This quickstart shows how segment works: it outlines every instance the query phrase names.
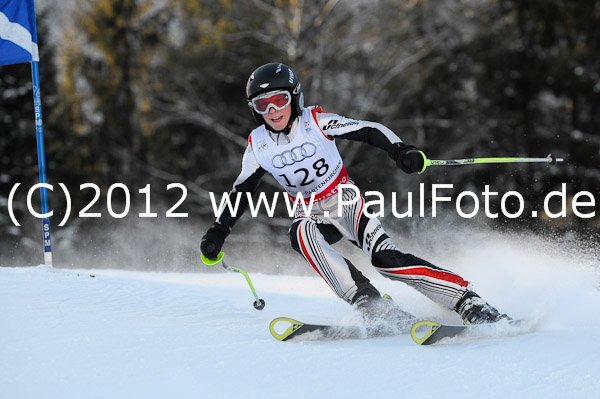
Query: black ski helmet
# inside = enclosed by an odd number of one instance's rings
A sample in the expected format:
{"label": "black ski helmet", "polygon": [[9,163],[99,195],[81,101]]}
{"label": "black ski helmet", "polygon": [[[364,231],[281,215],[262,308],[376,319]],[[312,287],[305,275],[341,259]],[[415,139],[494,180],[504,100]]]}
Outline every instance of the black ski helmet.
{"label": "black ski helmet", "polygon": [[247,101],[252,111],[254,118],[259,126],[265,123],[263,117],[254,110],[251,99],[259,95],[271,91],[280,89],[284,89],[289,91],[292,97],[291,105],[292,107],[292,113],[290,118],[290,122],[294,120],[302,113],[303,103],[303,95],[301,85],[297,76],[289,67],[282,63],[270,63],[257,68],[250,76],[247,83],[246,90]]}

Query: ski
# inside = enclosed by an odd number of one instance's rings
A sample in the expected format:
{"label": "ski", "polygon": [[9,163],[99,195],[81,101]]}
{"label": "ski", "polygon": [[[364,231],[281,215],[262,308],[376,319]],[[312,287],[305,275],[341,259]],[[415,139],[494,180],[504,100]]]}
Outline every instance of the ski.
{"label": "ski", "polygon": [[365,329],[358,326],[326,325],[311,324],[305,323],[286,317],[280,317],[273,320],[270,324],[270,329],[272,336],[281,341],[285,341],[294,339],[299,340],[329,340],[352,339],[366,338],[367,336]]}
{"label": "ski", "polygon": [[331,340],[360,339],[391,336],[395,336],[408,333],[415,320],[414,317],[404,312],[399,314],[402,318],[391,320],[380,319],[366,323],[361,323],[349,325],[326,325],[305,323],[297,320],[285,317],[280,317],[273,320],[270,324],[270,329],[272,336],[281,341],[293,340],[304,341]]}
{"label": "ski", "polygon": [[272,336],[281,341],[294,340],[309,341],[328,340],[358,339],[393,336],[409,333],[411,327],[416,320],[414,316],[404,311],[395,304],[390,296],[386,294],[383,295],[385,310],[375,319],[362,323],[351,325],[325,325],[304,323],[297,320],[285,317],[280,317],[273,320],[270,324],[270,329]]}
{"label": "ski", "polygon": [[452,338],[472,332],[475,337],[498,336],[505,336],[511,328],[521,324],[523,320],[504,320],[496,323],[471,325],[446,325],[431,321],[422,321],[414,324],[411,330],[411,336],[416,343],[422,345],[429,345],[437,343],[446,338]]}

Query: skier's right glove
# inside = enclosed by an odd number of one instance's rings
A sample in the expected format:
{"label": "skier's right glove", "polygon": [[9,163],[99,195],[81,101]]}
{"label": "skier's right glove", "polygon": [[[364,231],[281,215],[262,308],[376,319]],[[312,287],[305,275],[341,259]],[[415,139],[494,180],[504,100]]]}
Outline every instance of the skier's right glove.
{"label": "skier's right glove", "polygon": [[203,255],[207,258],[211,260],[216,260],[220,252],[225,240],[230,232],[230,228],[219,223],[215,222],[213,225],[202,238],[200,247]]}
{"label": "skier's right glove", "polygon": [[399,143],[395,143],[389,153],[391,158],[395,161],[398,167],[406,173],[410,174],[422,171],[424,166],[424,159],[417,147],[404,144],[401,142]]}

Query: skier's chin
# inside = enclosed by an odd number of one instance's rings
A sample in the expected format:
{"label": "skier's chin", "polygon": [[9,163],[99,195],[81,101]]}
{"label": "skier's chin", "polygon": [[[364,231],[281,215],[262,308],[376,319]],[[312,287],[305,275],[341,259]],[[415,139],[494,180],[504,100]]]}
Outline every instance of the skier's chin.
{"label": "skier's chin", "polygon": [[274,132],[280,132],[284,131],[287,125],[288,124],[283,122],[283,118],[281,118],[276,122],[269,119],[266,122]]}

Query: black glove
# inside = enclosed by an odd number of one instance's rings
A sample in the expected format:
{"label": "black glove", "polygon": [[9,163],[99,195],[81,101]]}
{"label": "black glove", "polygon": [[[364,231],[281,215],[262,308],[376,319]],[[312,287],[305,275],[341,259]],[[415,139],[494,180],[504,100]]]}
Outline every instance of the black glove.
{"label": "black glove", "polygon": [[203,255],[207,258],[211,260],[216,260],[220,252],[225,240],[230,232],[230,228],[219,223],[214,223],[213,225],[202,238],[200,247]]}
{"label": "black glove", "polygon": [[395,161],[398,167],[405,172],[409,174],[419,172],[424,168],[424,158],[416,147],[407,145],[403,143],[396,143],[390,153],[391,158]]}

